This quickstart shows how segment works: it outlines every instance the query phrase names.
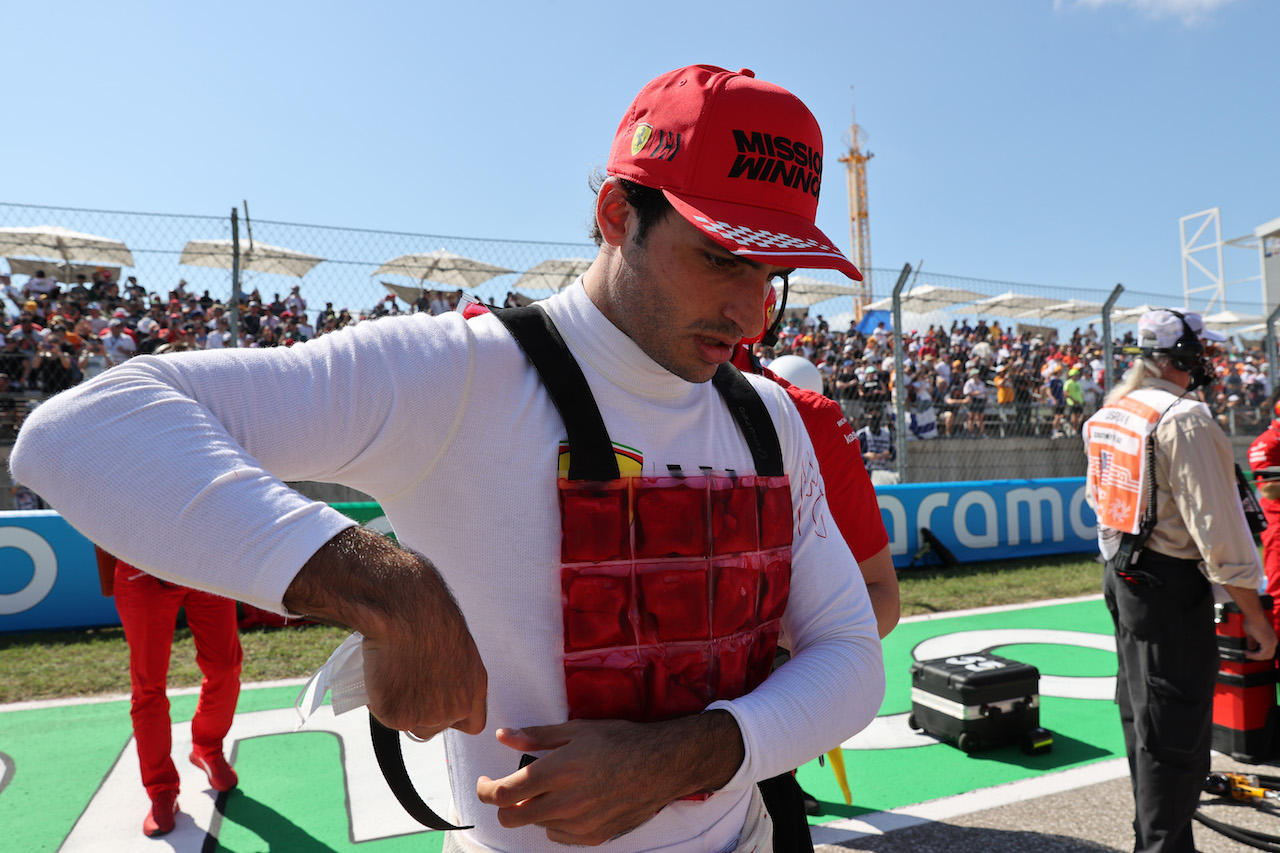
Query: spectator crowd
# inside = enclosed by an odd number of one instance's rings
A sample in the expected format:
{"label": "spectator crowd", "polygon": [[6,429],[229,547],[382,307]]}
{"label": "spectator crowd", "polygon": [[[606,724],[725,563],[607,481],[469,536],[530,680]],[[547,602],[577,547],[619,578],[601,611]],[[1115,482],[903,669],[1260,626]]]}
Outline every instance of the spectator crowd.
{"label": "spectator crowd", "polygon": [[[867,333],[851,325],[846,331],[832,331],[822,316],[790,317],[779,332],[777,345],[755,344],[755,354],[765,366],[783,355],[799,356],[815,364],[822,376],[824,394],[838,401],[856,431],[872,423],[886,431],[895,419],[894,396],[896,384],[895,346],[902,346],[907,440],[942,438],[1033,437],[1080,439],[1081,425],[1101,406],[1106,370],[1103,342],[1092,323],[1061,340],[1003,326],[997,321],[957,319],[949,327],[932,325],[896,336],[881,323]],[[1272,388],[1262,351],[1222,346],[1213,351],[1215,380],[1199,393],[1228,433],[1251,434],[1262,430],[1271,418],[1262,410]],[[1133,342],[1132,331],[1114,341],[1115,376],[1120,376],[1129,359],[1120,350]]]}
{"label": "spectator crowd", "polygon": [[[93,377],[135,355],[173,350],[201,350],[232,346],[229,305],[213,298],[207,290],[196,296],[183,280],[164,294],[144,289],[134,276],[117,283],[103,270],[66,284],[40,270],[19,286],[7,275],[0,275],[0,330],[4,340],[0,352],[0,438],[13,438],[31,403]],[[323,309],[310,310],[298,284],[285,296],[275,293],[267,300],[257,289],[241,296],[238,314],[239,347],[291,346],[362,320],[402,312],[392,293],[357,315],[328,301]],[[424,291],[422,297],[403,311],[427,311],[436,314],[455,309],[463,292]]]}
{"label": "spectator crowd", "polygon": [[[964,318],[895,336],[882,322],[870,331],[832,330],[822,315],[793,316],[781,327],[777,346],[756,345],[755,352],[765,366],[781,355],[799,355],[818,367],[826,395],[838,401],[856,431],[871,423],[891,433],[894,422],[895,346],[902,346],[908,439],[1014,437],[1079,438],[1081,424],[1100,406],[1106,368],[1101,340],[1092,323],[1060,340],[978,319],[972,325]],[[232,346],[228,305],[205,292],[196,296],[183,280],[164,294],[144,289],[133,276],[120,283],[101,271],[65,284],[39,271],[19,287],[1,274],[3,346],[0,350],[0,438],[16,431],[30,402],[91,378],[136,354]],[[238,315],[240,347],[290,346],[365,319],[416,311],[438,314],[456,309],[464,292],[425,290],[404,308],[392,293],[358,314],[327,301],[323,309],[310,309],[297,284],[284,296],[274,292],[268,300],[257,289],[241,296]],[[1259,432],[1270,419],[1260,410],[1271,391],[1266,362],[1259,350],[1219,350],[1214,357],[1216,381],[1200,394],[1229,433]],[[1117,372],[1125,366],[1120,351],[1132,334],[1116,341]],[[527,301],[509,292],[504,304]]]}

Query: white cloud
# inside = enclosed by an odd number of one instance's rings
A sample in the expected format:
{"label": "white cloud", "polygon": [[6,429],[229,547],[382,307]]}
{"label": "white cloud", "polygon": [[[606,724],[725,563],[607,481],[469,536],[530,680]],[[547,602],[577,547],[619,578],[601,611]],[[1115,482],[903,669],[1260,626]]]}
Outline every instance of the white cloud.
{"label": "white cloud", "polygon": [[1055,0],[1054,6],[1059,9],[1069,6],[1095,8],[1110,6],[1122,6],[1134,9],[1152,18],[1176,17],[1186,26],[1194,26],[1202,22],[1219,9],[1226,6],[1236,0]]}

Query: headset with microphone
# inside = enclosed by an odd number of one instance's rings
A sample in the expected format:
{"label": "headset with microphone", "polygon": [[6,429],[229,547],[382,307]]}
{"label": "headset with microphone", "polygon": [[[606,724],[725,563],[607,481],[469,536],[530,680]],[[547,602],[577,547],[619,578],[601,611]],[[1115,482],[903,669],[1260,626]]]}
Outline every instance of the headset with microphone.
{"label": "headset with microphone", "polygon": [[773,347],[778,343],[778,331],[785,314],[786,301],[789,289],[788,276],[781,276],[783,289],[780,298],[775,285],[771,284],[765,300],[763,321],[761,332],[753,337],[741,339],[740,343],[749,347],[758,342],[763,342],[766,346]]}
{"label": "headset with microphone", "polygon": [[1123,353],[1145,355],[1164,354],[1169,356],[1171,365],[1176,369],[1191,374],[1192,381],[1188,391],[1208,385],[1211,380],[1211,374],[1206,361],[1206,348],[1199,336],[1187,321],[1184,313],[1171,309],[1162,309],[1179,318],[1183,328],[1183,334],[1168,348],[1136,346],[1123,348]]}

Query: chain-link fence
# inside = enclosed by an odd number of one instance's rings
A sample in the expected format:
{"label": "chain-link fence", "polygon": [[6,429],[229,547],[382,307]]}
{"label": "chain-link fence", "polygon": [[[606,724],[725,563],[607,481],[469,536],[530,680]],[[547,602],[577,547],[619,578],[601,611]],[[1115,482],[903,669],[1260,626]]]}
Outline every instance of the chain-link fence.
{"label": "chain-link fence", "polygon": [[[204,216],[121,212],[0,203],[0,251],[11,274],[6,309],[13,322],[28,308],[25,290],[41,269],[86,307],[68,325],[88,319],[96,333],[120,312],[129,332],[157,320],[156,334],[185,329],[194,346],[229,344],[321,334],[328,327],[369,316],[449,307],[460,291],[493,303],[544,297],[576,276],[597,251],[586,238],[576,243],[505,241],[249,220],[240,213]],[[877,417],[898,432],[897,458],[888,468],[903,482],[1082,475],[1084,468],[1078,425],[1097,407],[1107,371],[1103,308],[1115,285],[1077,282],[1039,285],[984,280],[917,270],[873,269],[857,312],[852,288],[837,272],[805,270],[793,277],[787,324],[773,356],[796,353],[818,366],[825,392],[839,400],[857,429]],[[1269,422],[1261,406],[1269,390],[1262,352],[1262,333],[1234,339],[1231,353],[1218,359],[1222,374],[1206,398],[1229,432],[1245,437]],[[1169,296],[1124,290],[1107,316],[1115,340],[1133,334],[1143,307],[1170,305]],[[52,389],[23,369],[26,396],[37,398]],[[224,306],[232,306],[236,265],[244,310],[218,320]],[[19,246],[18,236],[53,230],[42,245]],[[118,243],[128,254],[88,247],[91,237]],[[95,316],[86,308],[95,301],[102,310]]]}
{"label": "chain-link fence", "polygon": [[[904,269],[891,277],[877,270],[876,298],[855,328],[847,331],[838,353],[826,352],[827,392],[838,399],[852,422],[893,432],[897,457],[869,463],[886,470],[873,476],[882,483],[1082,476],[1085,468],[1079,429],[1132,360],[1121,350],[1135,340],[1138,318],[1152,307],[1178,307],[1167,295],[1130,291],[1119,285],[1100,287],[1012,284]],[[1214,353],[1215,381],[1201,394],[1242,455],[1250,440],[1269,424],[1270,376],[1275,375],[1274,346],[1266,347],[1265,323],[1244,329],[1225,321],[1216,327],[1232,335]],[[797,337],[791,337],[788,352],[797,352]]]}

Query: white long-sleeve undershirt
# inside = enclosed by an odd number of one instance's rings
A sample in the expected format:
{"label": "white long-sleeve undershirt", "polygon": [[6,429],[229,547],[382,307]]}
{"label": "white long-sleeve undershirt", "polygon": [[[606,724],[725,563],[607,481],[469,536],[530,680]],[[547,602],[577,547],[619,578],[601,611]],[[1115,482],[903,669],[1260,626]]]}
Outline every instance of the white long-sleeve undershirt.
{"label": "white long-sleeve undershirt", "polygon": [[[513,773],[520,757],[494,740],[493,728],[558,723],[565,719],[556,465],[564,425],[523,354],[495,318],[415,315],[369,321],[291,348],[217,351],[133,359],[39,406],[24,428],[11,457],[13,471],[92,540],[151,573],[276,610],[293,576],[317,549],[352,522],[335,510],[297,494],[286,481],[340,482],[377,498],[401,542],[432,559],[458,598],[489,672],[489,730],[477,736],[446,733],[459,818],[477,826],[470,837],[500,851],[554,850],[540,829],[504,830],[475,796],[475,778]],[[865,727],[879,709],[885,685],[879,638],[861,574],[822,500],[823,487],[807,432],[786,394],[769,381],[751,377],[777,427],[797,512],[790,597],[783,619],[783,639],[794,657],[746,697],[712,705],[732,712],[742,731],[747,757],[731,784],[704,803],[674,802],[643,826],[601,848],[607,851],[714,851],[736,835],[752,784],[810,760]],[[659,367],[596,309],[579,284],[544,303],[586,375],[613,441],[641,451],[648,471],[668,467],[751,470],[751,453],[711,383],[687,383]]]}

